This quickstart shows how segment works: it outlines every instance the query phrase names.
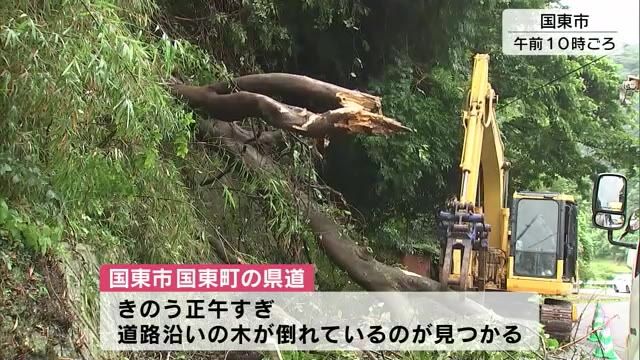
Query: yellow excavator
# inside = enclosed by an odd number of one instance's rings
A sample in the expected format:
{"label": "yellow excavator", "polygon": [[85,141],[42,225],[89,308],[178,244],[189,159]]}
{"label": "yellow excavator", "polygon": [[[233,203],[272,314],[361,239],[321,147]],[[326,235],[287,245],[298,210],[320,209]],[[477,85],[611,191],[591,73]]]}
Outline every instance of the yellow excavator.
{"label": "yellow excavator", "polygon": [[489,54],[476,54],[474,58],[470,89],[462,116],[464,139],[460,166],[461,172],[461,184],[459,196],[448,202],[445,210],[437,213],[443,235],[440,271],[440,282],[448,287],[462,291],[512,291],[537,293],[547,297],[540,307],[540,317],[546,333],[564,342],[570,338],[573,322],[576,318],[575,306],[569,301],[558,299],[577,291],[577,206],[572,196],[558,193],[517,191],[512,195],[511,209],[508,205],[508,184],[510,163],[504,158],[504,148],[496,119],[497,97],[489,81]]}

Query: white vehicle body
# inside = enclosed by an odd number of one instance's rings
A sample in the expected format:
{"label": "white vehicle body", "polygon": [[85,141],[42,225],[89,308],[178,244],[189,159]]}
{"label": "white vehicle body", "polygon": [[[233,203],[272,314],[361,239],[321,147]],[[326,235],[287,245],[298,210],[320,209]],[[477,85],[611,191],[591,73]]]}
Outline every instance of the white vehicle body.
{"label": "white vehicle body", "polygon": [[633,275],[628,273],[624,273],[626,274],[617,274],[613,280],[613,285],[615,292],[631,293],[632,281]]}
{"label": "white vehicle body", "polygon": [[640,359],[640,320],[639,316],[640,308],[640,303],[639,299],[640,295],[640,251],[635,251],[636,258],[632,274],[633,278],[632,282],[630,298],[629,330],[626,343],[626,360],[635,360]]}

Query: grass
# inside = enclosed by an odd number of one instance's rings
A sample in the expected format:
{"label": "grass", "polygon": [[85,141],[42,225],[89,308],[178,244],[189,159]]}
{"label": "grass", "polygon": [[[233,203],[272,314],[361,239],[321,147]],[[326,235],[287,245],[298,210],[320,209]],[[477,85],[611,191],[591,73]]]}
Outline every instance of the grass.
{"label": "grass", "polygon": [[595,259],[590,265],[594,280],[611,280],[618,273],[628,273],[632,271],[626,264],[622,262],[618,262],[608,259]]}
{"label": "grass", "polygon": [[29,354],[55,354],[54,347],[58,347],[56,352],[64,354],[71,353],[73,348],[72,340],[67,336],[72,326],[73,316],[63,302],[56,301],[66,290],[61,269],[50,257],[39,257],[35,262],[20,249],[5,243],[4,239],[0,236],[0,264],[0,309],[0,358],[9,359],[15,356],[25,356]]}
{"label": "grass", "polygon": [[3,64],[0,73],[0,114],[0,159],[0,359],[9,359],[16,355],[37,357],[52,354],[65,357],[77,348],[96,348],[95,353],[84,358],[108,358],[93,345],[97,344],[97,266],[102,263],[197,263],[217,261],[203,233],[209,229],[198,216],[182,175],[182,161],[189,161],[193,114],[172,98],[160,82],[175,68],[188,68],[194,72],[213,66],[201,53],[181,43],[131,30],[133,26],[142,26],[150,18],[150,11],[138,8],[150,4],[148,0],[91,2],[79,0],[41,3],[19,0],[0,3],[0,54]]}

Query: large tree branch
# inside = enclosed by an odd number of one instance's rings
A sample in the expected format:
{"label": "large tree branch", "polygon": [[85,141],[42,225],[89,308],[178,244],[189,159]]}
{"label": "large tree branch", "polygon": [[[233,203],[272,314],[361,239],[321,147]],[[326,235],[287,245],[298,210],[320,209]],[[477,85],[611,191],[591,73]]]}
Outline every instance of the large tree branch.
{"label": "large tree branch", "polygon": [[252,117],[259,117],[272,126],[277,128],[295,132],[307,137],[322,138],[340,133],[389,134],[402,131],[409,131],[411,130],[396,121],[381,114],[371,112],[362,107],[351,103],[346,107],[330,110],[320,114],[313,113],[305,109],[281,103],[265,95],[244,91],[228,94],[217,94],[211,87],[176,84],[172,86],[172,92],[186,100],[190,106],[201,109],[215,119],[227,122],[233,122]]}
{"label": "large tree branch", "polygon": [[269,73],[265,74],[255,74],[238,77],[230,81],[218,82],[207,87],[216,94],[229,94],[235,91],[246,91],[284,99],[286,103],[306,108],[316,112],[323,112],[341,107],[346,107],[356,104],[368,111],[381,114],[381,101],[379,97],[353,90],[348,89],[305,76],[285,73]]}

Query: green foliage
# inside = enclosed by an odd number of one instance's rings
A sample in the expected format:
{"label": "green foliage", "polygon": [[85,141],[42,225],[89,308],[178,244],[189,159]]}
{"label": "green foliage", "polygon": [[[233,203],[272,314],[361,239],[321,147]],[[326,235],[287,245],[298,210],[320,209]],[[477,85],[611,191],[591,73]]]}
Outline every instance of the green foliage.
{"label": "green foliage", "polygon": [[[472,54],[490,53],[490,80],[499,97],[497,117],[503,134],[506,155],[512,164],[510,191],[548,188],[560,177],[575,185],[570,193],[589,194],[591,187],[590,175],[616,168],[633,177],[636,172],[635,164],[639,154],[637,107],[622,107],[618,102],[619,75],[617,66],[606,58],[587,65],[594,57],[541,56],[504,56],[501,52],[501,32],[498,25],[504,8],[543,8],[550,4],[544,0],[503,1],[491,0],[480,2],[439,2],[369,3],[369,15],[362,20],[361,34],[372,49],[362,61],[370,88],[382,95],[384,111],[417,130],[416,134],[397,136],[388,139],[368,138],[363,140],[367,154],[355,157],[344,153],[360,151],[360,147],[342,147],[336,162],[349,165],[329,164],[329,168],[352,169],[359,175],[350,181],[366,185],[359,187],[335,178],[341,170],[329,171],[329,180],[364,213],[384,214],[382,221],[375,219],[376,225],[391,218],[413,218],[443,205],[443,199],[457,192],[458,177],[454,175],[460,154],[462,97],[468,86]],[[587,225],[587,213],[581,216],[581,224]],[[583,245],[589,250],[591,241],[585,240]],[[375,190],[378,197],[364,195]]]}
{"label": "green foliage", "polygon": [[616,274],[623,273],[628,273],[632,270],[623,262],[618,262],[607,259],[594,259],[591,264],[590,268],[593,274],[592,279],[597,280],[612,280]]}
{"label": "green foliage", "polygon": [[393,253],[415,254],[415,253],[431,255],[436,261],[440,254],[439,248],[435,232],[436,225],[427,218],[423,217],[412,221],[408,220],[402,221],[396,218],[390,219],[381,225],[377,227],[375,236],[376,244],[376,253],[382,252]]}
{"label": "green foliage", "polygon": [[[68,271],[57,277],[59,296],[48,300],[57,306],[74,306],[58,310],[63,314],[76,311],[82,319],[77,326],[97,327],[97,265],[104,263],[191,263],[216,261],[207,239],[203,234],[206,229],[183,182],[180,165],[191,158],[193,115],[171,97],[162,83],[174,71],[198,74],[199,79],[209,80],[226,76],[225,69],[188,43],[147,31],[154,8],[149,1],[99,1],[74,0],[46,2],[17,1],[0,3],[0,111],[4,114],[0,121],[0,255],[3,260],[0,277],[4,278],[4,271],[25,263],[39,263],[43,258]],[[22,327],[34,323],[56,326],[57,318],[44,314],[42,319],[26,319],[20,314],[9,320],[22,333]],[[41,350],[30,343],[18,348],[9,347],[10,356]],[[31,283],[14,281],[25,289],[28,298],[36,298]],[[71,305],[57,302],[68,292],[76,292]],[[94,255],[99,258],[89,265],[87,259]],[[17,342],[3,337],[2,342],[8,344]],[[12,296],[3,294],[2,305]],[[71,260],[82,253],[82,261]],[[68,325],[58,325],[63,333]],[[31,336],[33,327],[25,331]]]}
{"label": "green foliage", "polygon": [[[171,40],[167,37],[151,38],[133,25],[149,23],[143,12],[135,18],[112,3],[73,1],[61,6],[34,8],[19,2],[0,8],[3,26],[0,32],[4,70],[0,75],[1,90],[0,109],[7,115],[2,119],[0,158],[2,171],[0,188],[10,202],[22,204],[25,213],[37,213],[43,220],[64,218],[66,236],[82,241],[90,241],[106,248],[116,239],[134,248],[126,253],[142,255],[138,260],[175,261],[188,254],[198,257],[190,243],[197,228],[177,170],[170,160],[174,156],[185,157],[193,120],[192,114],[178,106],[161,85],[161,79],[175,68],[203,69],[209,66],[207,59],[186,43]],[[126,5],[147,9],[147,1]],[[47,199],[46,208],[41,203]]]}
{"label": "green foliage", "polygon": [[547,338],[546,340],[545,338],[546,345],[549,350],[554,350],[558,348],[560,344],[559,344],[558,340],[551,338]]}
{"label": "green foliage", "polygon": [[455,121],[459,114],[459,109],[457,105],[461,102],[463,94],[454,75],[446,68],[434,68],[420,80],[415,77],[413,69],[405,63],[401,63],[389,70],[382,80],[370,83],[372,91],[382,95],[385,112],[416,131],[408,135],[401,135],[388,138],[376,137],[366,137],[361,139],[365,149],[378,169],[381,179],[376,185],[376,190],[382,200],[383,211],[389,211],[409,217],[417,213],[433,210],[423,205],[438,203],[447,187],[447,173],[458,153],[459,133],[460,123]]}
{"label": "green foliage", "polygon": [[[609,61],[601,60],[577,72],[529,94],[533,90],[587,63],[592,59],[555,57],[548,59],[538,59],[522,60],[509,57],[496,56],[492,66],[494,85],[498,90],[508,111],[499,110],[498,114],[501,121],[507,149],[506,153],[513,163],[514,188],[531,188],[548,185],[558,176],[577,182],[581,191],[586,192],[589,186],[581,179],[614,166],[633,171],[633,158],[638,157],[638,141],[630,135],[637,126],[634,110],[620,107],[616,96],[619,82],[615,66]],[[522,79],[533,79],[529,83]]]}
{"label": "green foliage", "polygon": [[190,39],[209,51],[212,55],[239,70],[253,71],[258,66],[256,57],[265,54],[270,54],[272,60],[277,62],[282,55],[290,52],[290,41],[287,29],[278,22],[278,9],[273,1],[266,0],[250,1],[191,1],[187,2],[170,0],[162,0],[158,3],[169,13],[176,16],[165,17],[160,13],[160,20],[168,26],[174,35]]}
{"label": "green foliage", "polygon": [[431,216],[439,205],[452,193],[452,182],[450,171],[459,157],[459,135],[461,131],[460,106],[463,96],[462,85],[465,81],[445,67],[435,67],[427,73],[414,66],[408,58],[398,58],[396,64],[387,68],[383,76],[369,84],[370,92],[382,95],[384,113],[396,119],[415,130],[411,133],[389,137],[359,137],[355,139],[337,139],[327,155],[327,165],[323,174],[328,183],[345,194],[345,198],[359,210],[367,220],[364,229],[382,249],[406,251],[412,252],[418,247],[429,253],[436,252],[435,225]]}
{"label": "green foliage", "polygon": [[[340,49],[335,47],[336,40],[347,46],[349,42],[350,34],[358,29],[360,17],[368,11],[359,1],[333,0],[313,0],[294,2],[279,0],[256,0],[208,1],[202,0],[185,2],[177,0],[158,0],[159,4],[165,9],[167,16],[161,16],[159,20],[170,29],[174,35],[189,39],[238,72],[243,73],[259,70],[270,71],[281,71],[293,64],[309,61],[308,52],[317,52],[324,55],[317,57],[319,67],[329,67],[333,70],[342,66],[341,61],[332,60],[332,55],[353,64],[354,58],[346,58],[340,54]],[[343,73],[349,74],[352,70],[350,65],[349,69],[338,69]],[[330,34],[341,36],[326,37]]]}
{"label": "green foliage", "polygon": [[0,199],[0,238],[6,238],[12,241],[20,243],[29,249],[43,255],[51,250],[56,251],[62,237],[62,227],[58,224],[54,226],[49,226],[38,221],[34,221],[25,216],[21,216],[15,209],[10,209],[4,199]]}

